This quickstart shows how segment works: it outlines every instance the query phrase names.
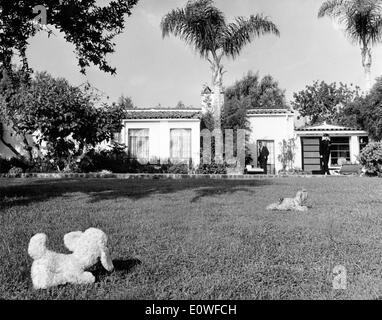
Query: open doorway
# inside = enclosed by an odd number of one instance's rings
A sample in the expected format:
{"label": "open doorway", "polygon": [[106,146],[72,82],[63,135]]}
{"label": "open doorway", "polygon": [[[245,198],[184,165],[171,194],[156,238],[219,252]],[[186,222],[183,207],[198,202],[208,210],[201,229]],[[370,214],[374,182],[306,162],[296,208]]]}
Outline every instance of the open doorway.
{"label": "open doorway", "polygon": [[[274,140],[257,140],[257,155],[259,155],[259,145],[261,141],[262,145],[266,146],[269,152],[269,154],[267,164],[267,172],[271,174],[275,174],[275,147]],[[260,164],[257,158],[257,167],[260,168]]]}

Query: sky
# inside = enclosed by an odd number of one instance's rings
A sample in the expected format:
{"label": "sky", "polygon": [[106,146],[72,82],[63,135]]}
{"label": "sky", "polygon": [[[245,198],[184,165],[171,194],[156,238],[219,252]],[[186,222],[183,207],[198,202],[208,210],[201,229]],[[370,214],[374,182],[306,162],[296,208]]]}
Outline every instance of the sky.
{"label": "sky", "polygon": [[[66,77],[74,86],[88,81],[108,97],[110,102],[116,101],[122,95],[131,97],[135,105],[142,108],[157,107],[160,103],[161,107],[175,107],[180,100],[187,106],[200,107],[200,94],[203,84],[210,84],[211,78],[209,63],[204,60],[189,46],[177,38],[171,37],[162,39],[160,24],[161,18],[172,9],[184,6],[188,0],[139,0],[138,4],[133,8],[131,16],[126,18],[126,27],[123,33],[115,38],[116,52],[108,57],[108,61],[118,70],[115,76],[100,71],[95,67],[90,67],[85,77],[79,72],[73,46],[65,42],[63,36],[57,32],[49,38],[43,31],[31,39],[27,54],[32,68],[36,71],[47,71],[55,77]],[[280,31],[280,38],[270,34],[256,39],[244,48],[239,57],[234,60],[226,58],[223,63],[227,72],[224,76],[224,85],[229,86],[244,76],[248,71],[259,72],[260,77],[269,74],[284,88],[288,103],[293,97],[293,93],[302,90],[316,80],[331,82],[341,82],[358,85],[364,90],[365,84],[359,47],[350,43],[339,27],[328,18],[317,19],[318,10],[324,0],[215,0],[215,5],[224,12],[228,21],[232,21],[236,16],[248,17],[252,14],[262,13],[277,25]],[[373,48],[372,79],[382,75],[382,45]]]}

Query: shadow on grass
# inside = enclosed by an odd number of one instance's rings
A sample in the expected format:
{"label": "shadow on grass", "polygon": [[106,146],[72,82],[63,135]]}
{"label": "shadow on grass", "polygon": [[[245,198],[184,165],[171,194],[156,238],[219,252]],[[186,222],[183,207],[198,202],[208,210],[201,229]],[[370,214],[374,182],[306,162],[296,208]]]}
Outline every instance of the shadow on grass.
{"label": "shadow on grass", "polygon": [[197,194],[191,201],[192,203],[197,201],[204,197],[206,197],[224,194],[230,194],[238,192],[248,192],[252,190],[248,188],[238,187],[232,188],[229,186],[222,186],[220,187],[211,187],[203,188],[196,190],[196,194]]}
{"label": "shadow on grass", "polygon": [[140,265],[142,263],[139,259],[135,259],[134,258],[130,259],[117,259],[113,260],[114,270],[115,271],[109,272],[103,268],[102,264],[99,262],[87,271],[90,271],[95,277],[97,282],[101,281],[104,277],[113,273],[122,278],[123,278],[134,270],[136,266]]}
{"label": "shadow on grass", "polygon": [[275,180],[218,180],[205,178],[207,179],[152,180],[90,179],[28,179],[0,180],[0,208],[18,205],[27,205],[31,203],[45,201],[52,198],[69,196],[73,193],[81,193],[90,197],[89,201],[94,202],[127,198],[137,200],[150,197],[155,194],[169,194],[185,190],[195,190],[196,195],[190,202],[195,202],[204,197],[241,191],[253,191],[252,187],[261,187],[267,185],[274,184]]}

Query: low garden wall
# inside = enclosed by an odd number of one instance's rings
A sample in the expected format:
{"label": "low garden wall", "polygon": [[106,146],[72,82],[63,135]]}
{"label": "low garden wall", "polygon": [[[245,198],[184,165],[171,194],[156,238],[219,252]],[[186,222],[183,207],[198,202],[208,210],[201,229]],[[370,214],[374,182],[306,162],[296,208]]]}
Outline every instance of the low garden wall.
{"label": "low garden wall", "polygon": [[302,175],[286,175],[282,174],[278,175],[264,175],[256,174],[258,175],[222,174],[150,174],[146,173],[142,174],[132,174],[106,173],[108,174],[100,173],[23,173],[18,175],[10,174],[1,174],[0,178],[29,178],[52,179],[79,178],[104,178],[127,179],[229,179],[236,180],[265,179],[276,178],[299,177],[307,178],[340,177],[357,177],[357,175],[326,176],[320,175],[310,175],[306,174]]}

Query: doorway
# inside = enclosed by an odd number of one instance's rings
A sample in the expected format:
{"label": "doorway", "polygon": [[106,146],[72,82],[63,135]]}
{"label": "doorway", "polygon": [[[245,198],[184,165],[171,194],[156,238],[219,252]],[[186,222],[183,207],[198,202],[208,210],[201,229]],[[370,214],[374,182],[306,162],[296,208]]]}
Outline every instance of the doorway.
{"label": "doorway", "polygon": [[[259,146],[260,142],[265,146],[266,146],[269,152],[269,154],[267,164],[267,172],[271,174],[275,174],[275,152],[274,148],[275,148],[274,144],[274,140],[257,140],[257,153],[259,156]],[[260,167],[260,164],[257,158],[257,167]]]}
{"label": "doorway", "polygon": [[321,172],[322,169],[320,155],[320,149],[321,137],[301,137],[302,155],[302,167],[303,171],[314,173],[315,172]]}

